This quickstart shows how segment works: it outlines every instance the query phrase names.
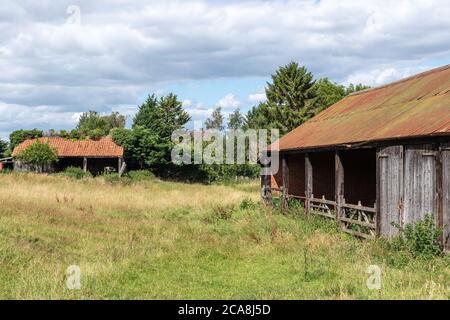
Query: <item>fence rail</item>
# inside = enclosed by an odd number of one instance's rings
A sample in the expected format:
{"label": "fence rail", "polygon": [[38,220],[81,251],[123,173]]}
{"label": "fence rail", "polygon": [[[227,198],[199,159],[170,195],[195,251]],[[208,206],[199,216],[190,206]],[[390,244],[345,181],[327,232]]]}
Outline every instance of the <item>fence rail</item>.
{"label": "fence rail", "polygon": [[312,214],[332,219],[337,221],[341,230],[354,236],[366,239],[374,239],[376,236],[377,225],[376,218],[377,211],[376,204],[372,207],[364,206],[359,202],[358,204],[350,204],[345,202],[345,199],[342,199],[341,203],[327,199],[323,196],[322,198],[316,198],[312,195],[311,197],[301,196],[289,194],[282,188],[270,188],[271,191],[274,191],[279,193],[280,200],[286,201],[288,199],[297,199],[305,202],[306,214]]}

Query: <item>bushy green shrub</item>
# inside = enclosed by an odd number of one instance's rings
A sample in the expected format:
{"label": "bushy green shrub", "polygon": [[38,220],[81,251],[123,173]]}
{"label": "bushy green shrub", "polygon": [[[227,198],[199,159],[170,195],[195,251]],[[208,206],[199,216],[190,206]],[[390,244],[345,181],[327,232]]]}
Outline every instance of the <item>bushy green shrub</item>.
{"label": "bushy green shrub", "polygon": [[43,131],[36,129],[32,129],[34,130],[19,130],[13,131],[10,135],[10,149],[13,150],[17,145],[26,140],[29,139],[39,138],[43,136]]}
{"label": "bushy green shrub", "polygon": [[17,154],[16,158],[21,161],[25,163],[33,164],[38,165],[49,165],[58,162],[58,157],[55,149],[52,148],[48,143],[44,143],[37,140],[37,141],[33,143],[29,146]]}
{"label": "bushy green shrub", "polygon": [[67,167],[62,173],[59,174],[61,175],[69,177],[76,179],[81,179],[89,177],[92,177],[91,173],[87,172],[84,172],[84,170],[78,167],[77,167],[69,166],[71,167]]}
{"label": "bushy green shrub", "polygon": [[402,228],[394,224],[401,231],[399,236],[392,243],[394,247],[401,250],[405,250],[415,257],[431,258],[442,254],[442,249],[438,240],[442,233],[442,229],[435,226],[434,218],[432,214],[427,214],[424,219],[412,224],[409,224]]}

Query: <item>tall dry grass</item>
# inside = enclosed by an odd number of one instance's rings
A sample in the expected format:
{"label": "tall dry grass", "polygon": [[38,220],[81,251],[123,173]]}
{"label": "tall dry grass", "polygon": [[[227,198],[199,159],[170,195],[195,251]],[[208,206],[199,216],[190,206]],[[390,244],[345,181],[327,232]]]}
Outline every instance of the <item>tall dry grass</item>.
{"label": "tall dry grass", "polygon": [[[340,233],[332,222],[307,218],[299,211],[283,215],[259,204],[258,184],[254,182],[232,186],[212,186],[156,181],[127,184],[112,184],[102,179],[87,179],[78,181],[63,177],[26,174],[0,174],[0,298],[29,299],[73,299],[132,298],[155,299],[177,298],[224,299],[234,298],[255,299],[285,298],[292,299],[450,299],[450,274],[448,258],[438,258],[427,261],[417,260],[389,250],[383,242],[362,241]],[[382,290],[373,291],[366,288],[367,267],[373,264],[379,265],[383,273]],[[68,290],[66,286],[66,270],[69,265],[78,265],[82,272],[82,290]]]}

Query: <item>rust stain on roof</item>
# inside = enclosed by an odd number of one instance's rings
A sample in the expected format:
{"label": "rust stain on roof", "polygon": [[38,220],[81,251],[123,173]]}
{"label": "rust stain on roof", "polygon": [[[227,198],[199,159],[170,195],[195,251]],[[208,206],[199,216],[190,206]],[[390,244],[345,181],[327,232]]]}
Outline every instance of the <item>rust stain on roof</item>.
{"label": "rust stain on roof", "polygon": [[25,149],[37,140],[44,143],[48,143],[51,147],[55,149],[59,157],[122,157],[124,152],[123,148],[114,143],[111,138],[107,137],[97,140],[77,140],[75,141],[66,139],[59,137],[44,137],[42,138],[26,140],[17,146],[13,151],[13,156],[16,156],[17,154]]}
{"label": "rust stain on roof", "polygon": [[432,70],[380,87],[359,92],[346,97],[292,131],[279,140],[279,150],[307,149],[357,143],[388,140],[402,138],[441,135],[450,135],[450,65]]}

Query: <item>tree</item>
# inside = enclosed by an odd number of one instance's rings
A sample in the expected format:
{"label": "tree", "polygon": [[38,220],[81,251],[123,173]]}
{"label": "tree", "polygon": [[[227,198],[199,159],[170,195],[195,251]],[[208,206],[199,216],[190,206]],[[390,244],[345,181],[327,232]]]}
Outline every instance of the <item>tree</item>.
{"label": "tree", "polygon": [[124,128],[126,120],[125,116],[121,115],[117,112],[114,112],[109,115],[100,116],[97,111],[92,111],[85,112],[81,115],[78,124],[76,128],[79,136],[84,137],[88,136],[92,138],[97,138],[103,136],[107,136],[113,128]]}
{"label": "tree", "polygon": [[221,107],[217,107],[212,113],[210,117],[205,121],[205,125],[206,129],[215,129],[220,131],[224,131],[224,126],[223,121],[224,123],[224,118],[221,111]]}
{"label": "tree", "polygon": [[52,148],[48,143],[44,143],[37,140],[26,148],[17,154],[16,158],[21,161],[31,164],[38,165],[47,165],[52,164],[58,161],[58,157],[55,149]]}
{"label": "tree", "polygon": [[274,125],[280,129],[282,135],[292,130],[310,118],[313,114],[314,105],[313,104],[315,96],[313,76],[305,67],[300,67],[297,62],[292,62],[287,65],[279,68],[272,77],[272,83],[267,83],[266,93],[268,110],[271,115]]}
{"label": "tree", "polygon": [[[132,130],[125,131],[123,130],[115,131],[113,137],[119,144],[123,145],[128,158],[141,167],[154,167],[166,165],[171,161],[171,151],[173,146],[172,135],[174,131],[182,129],[190,119],[189,114],[182,108],[182,102],[178,101],[177,96],[171,93],[158,99],[155,95],[149,95],[147,99],[139,108],[138,112],[133,120]],[[118,134],[123,136],[123,138],[117,137]]]}
{"label": "tree", "polygon": [[247,129],[270,129],[274,128],[273,120],[274,120],[271,116],[271,111],[267,103],[265,102],[251,108],[246,114],[244,128]]}
{"label": "tree", "polygon": [[330,81],[327,77],[319,80],[315,83],[314,88],[316,96],[314,103],[314,114],[317,114],[332,105],[336,103],[342,99],[346,96],[346,89],[343,85],[339,85]]}
{"label": "tree", "polygon": [[139,108],[139,110],[134,119],[132,127],[139,126],[150,129],[160,137],[163,138],[170,138],[174,130],[182,129],[185,125],[191,119],[188,113],[183,109],[182,102],[180,102],[175,94],[170,93],[166,96],[163,96],[158,99],[154,95],[150,95],[144,103]]}
{"label": "tree", "polygon": [[32,129],[34,130],[19,130],[13,131],[10,135],[10,147],[12,151],[18,144],[19,144],[26,140],[30,139],[39,138],[43,136],[43,131],[36,129]]}
{"label": "tree", "polygon": [[6,155],[7,150],[8,152],[8,144],[7,142],[0,139],[0,158],[5,157]]}
{"label": "tree", "polygon": [[356,92],[368,89],[370,89],[370,86],[362,85],[364,84],[359,84],[355,85],[351,83],[345,90],[345,95],[349,95]]}
{"label": "tree", "polygon": [[232,129],[235,130],[240,129],[244,126],[245,122],[245,118],[240,112],[239,108],[237,108],[234,112],[230,114],[228,121],[228,126],[227,124],[228,129]]}
{"label": "tree", "polygon": [[166,162],[166,156],[165,152],[158,148],[158,142],[159,138],[149,129],[141,126],[135,126],[132,130],[120,128],[112,130],[112,137],[113,141],[124,148],[124,156],[127,163],[132,167],[138,167],[142,169],[146,167],[152,167]]}

